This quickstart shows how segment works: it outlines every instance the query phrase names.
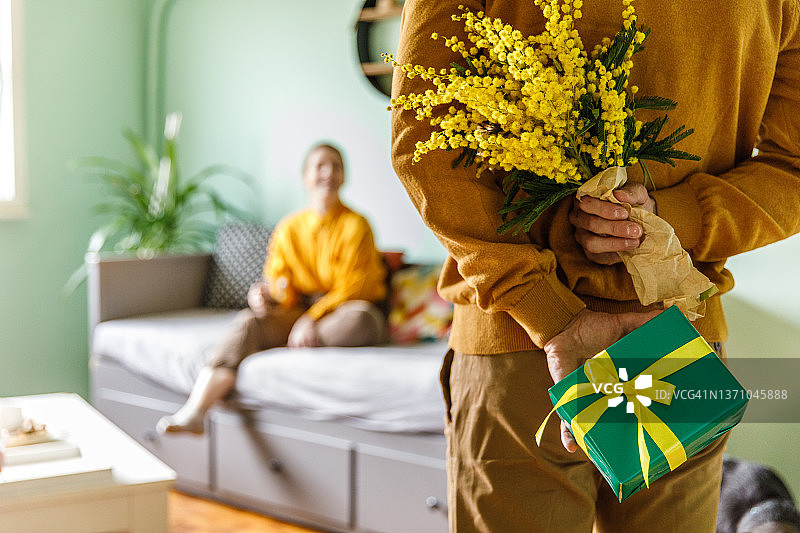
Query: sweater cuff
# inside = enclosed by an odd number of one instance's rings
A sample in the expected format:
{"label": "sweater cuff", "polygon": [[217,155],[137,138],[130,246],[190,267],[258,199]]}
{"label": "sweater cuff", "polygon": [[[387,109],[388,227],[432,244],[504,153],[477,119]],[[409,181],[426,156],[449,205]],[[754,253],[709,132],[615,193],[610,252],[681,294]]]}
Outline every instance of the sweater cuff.
{"label": "sweater cuff", "polygon": [[566,326],[585,306],[582,300],[573,293],[563,284],[559,281],[555,273],[549,273],[538,283],[508,312],[524,329],[536,345],[541,348],[553,337],[562,331]]}
{"label": "sweater cuff", "polygon": [[656,203],[657,215],[669,223],[673,228],[683,248],[687,250],[693,249],[699,242],[701,237],[702,221],[700,207],[693,190],[689,184],[685,183],[663,189],[650,192]]}

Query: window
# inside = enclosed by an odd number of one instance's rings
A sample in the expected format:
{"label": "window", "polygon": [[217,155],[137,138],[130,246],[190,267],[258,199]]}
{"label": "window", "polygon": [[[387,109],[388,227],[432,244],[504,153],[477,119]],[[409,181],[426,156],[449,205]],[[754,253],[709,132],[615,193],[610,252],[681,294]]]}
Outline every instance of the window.
{"label": "window", "polygon": [[22,25],[22,0],[0,0],[0,218],[21,218],[27,214],[27,205],[26,184],[24,170],[24,140],[21,80],[22,40],[20,32]]}

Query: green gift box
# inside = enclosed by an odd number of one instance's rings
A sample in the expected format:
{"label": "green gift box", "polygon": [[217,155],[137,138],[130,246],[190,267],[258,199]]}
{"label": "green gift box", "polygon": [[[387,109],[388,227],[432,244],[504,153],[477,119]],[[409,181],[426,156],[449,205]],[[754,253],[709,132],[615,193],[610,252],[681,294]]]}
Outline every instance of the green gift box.
{"label": "green gift box", "polygon": [[[747,393],[707,343],[677,307],[673,306],[613,344],[549,389],[555,412],[567,423],[579,445],[598,468],[621,502],[672,470],[703,449],[738,423],[744,414],[748,400]],[[537,443],[541,438],[546,418],[537,434]]]}

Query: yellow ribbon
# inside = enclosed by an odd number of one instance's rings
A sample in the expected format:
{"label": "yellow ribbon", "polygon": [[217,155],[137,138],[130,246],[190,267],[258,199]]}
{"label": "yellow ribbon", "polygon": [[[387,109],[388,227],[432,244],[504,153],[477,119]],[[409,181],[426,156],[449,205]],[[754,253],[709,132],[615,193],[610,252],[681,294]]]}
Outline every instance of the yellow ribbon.
{"label": "yellow ribbon", "polygon": [[[631,380],[621,382],[615,366],[609,354],[604,350],[586,362],[583,369],[590,383],[578,383],[569,387],[543,421],[536,434],[536,441],[539,446],[544,429],[551,415],[560,407],[576,399],[593,394],[602,394],[603,396],[576,414],[570,424],[573,435],[579,447],[588,453],[584,438],[610,406],[608,401],[623,397],[633,404],[633,413],[637,419],[637,427],[639,455],[645,484],[649,488],[649,466],[650,458],[643,433],[648,433],[666,458],[671,471],[687,460],[684,446],[668,426],[649,409],[650,402],[654,401],[670,406],[675,385],[661,380],[714,351],[702,337],[697,337],[656,361]],[[651,376],[652,386],[645,389],[635,389],[636,381],[643,376]]]}

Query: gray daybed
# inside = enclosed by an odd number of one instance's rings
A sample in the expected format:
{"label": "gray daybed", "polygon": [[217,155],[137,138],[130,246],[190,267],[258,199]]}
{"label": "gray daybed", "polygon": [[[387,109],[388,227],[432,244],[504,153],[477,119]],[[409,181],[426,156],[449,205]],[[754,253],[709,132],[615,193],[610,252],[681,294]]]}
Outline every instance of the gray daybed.
{"label": "gray daybed", "polygon": [[211,262],[211,255],[157,257],[145,260],[107,256],[88,256],[91,354],[90,391],[93,406],[178,472],[176,488],[332,532],[447,532],[446,503],[445,443],[442,431],[444,410],[438,385],[438,370],[447,341],[359,348],[273,349],[252,356],[244,362],[233,398],[209,414],[205,435],[159,435],[154,430],[157,419],[181,406],[206,355],[236,312],[202,307]]}

